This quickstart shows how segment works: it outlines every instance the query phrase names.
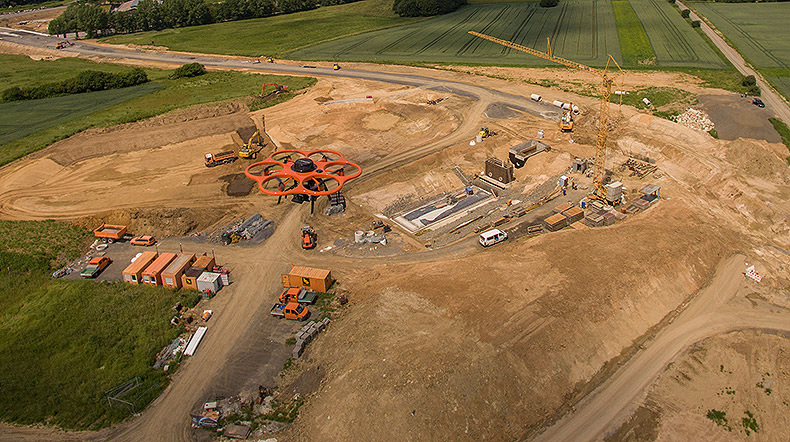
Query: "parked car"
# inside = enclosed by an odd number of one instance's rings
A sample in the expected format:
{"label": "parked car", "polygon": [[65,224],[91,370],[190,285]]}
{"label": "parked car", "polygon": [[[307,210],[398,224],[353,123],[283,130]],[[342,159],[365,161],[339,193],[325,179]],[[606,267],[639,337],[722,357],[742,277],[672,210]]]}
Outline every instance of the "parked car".
{"label": "parked car", "polygon": [[499,229],[494,229],[484,232],[479,235],[479,242],[483,247],[487,247],[503,241],[507,240],[507,233]]}
{"label": "parked car", "polygon": [[753,104],[761,108],[764,108],[765,106],[764,102],[760,99],[755,97],[754,99],[753,97],[752,104]]}
{"label": "parked car", "polygon": [[153,245],[157,242],[156,241],[155,237],[146,235],[142,236],[139,236],[134,238],[129,242],[133,245],[140,246],[149,246]]}
{"label": "parked car", "polygon": [[104,256],[102,257],[96,257],[92,258],[86,268],[80,272],[80,276],[84,278],[94,278],[98,276],[112,261],[109,257]]}

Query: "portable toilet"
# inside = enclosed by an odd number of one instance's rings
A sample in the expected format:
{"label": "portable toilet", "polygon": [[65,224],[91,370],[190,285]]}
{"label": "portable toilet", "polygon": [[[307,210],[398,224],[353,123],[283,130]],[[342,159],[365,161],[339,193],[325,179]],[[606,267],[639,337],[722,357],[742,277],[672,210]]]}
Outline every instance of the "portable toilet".
{"label": "portable toilet", "polygon": [[158,254],[153,251],[148,251],[140,254],[122,273],[124,282],[134,284],[138,284],[142,282],[142,272],[157,258]]}
{"label": "portable toilet", "polygon": [[145,269],[142,274],[142,283],[150,285],[162,285],[162,279],[161,274],[167,267],[177,256],[175,253],[166,252],[162,254]]}
{"label": "portable toilet", "polygon": [[181,287],[182,283],[181,279],[184,272],[191,266],[195,259],[195,255],[190,253],[181,253],[173,260],[161,274],[162,285],[166,287],[177,289]]}
{"label": "portable toilet", "polygon": [[222,286],[219,273],[209,272],[204,272],[197,278],[196,283],[197,289],[201,292],[208,292],[214,294],[218,292]]}

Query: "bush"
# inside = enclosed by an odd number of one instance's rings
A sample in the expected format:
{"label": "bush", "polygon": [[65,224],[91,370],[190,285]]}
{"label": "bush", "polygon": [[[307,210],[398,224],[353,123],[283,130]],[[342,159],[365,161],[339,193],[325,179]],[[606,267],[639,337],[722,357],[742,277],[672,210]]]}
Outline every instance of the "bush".
{"label": "bush", "polygon": [[196,62],[197,63],[186,64],[181,66],[173,71],[169,76],[170,79],[187,78],[202,75],[206,73],[205,67],[201,64]]}
{"label": "bush", "polygon": [[540,0],[540,6],[543,7],[554,7],[558,5],[559,0]]}
{"label": "bush", "polygon": [[466,0],[396,0],[393,4],[393,12],[404,17],[429,16],[445,14],[457,10],[461,5],[466,4]]}
{"label": "bush", "polygon": [[750,95],[755,96],[759,96],[761,95],[761,91],[759,86],[755,85],[751,86],[747,89],[747,94]]}
{"label": "bush", "polygon": [[742,85],[748,87],[756,85],[756,79],[754,75],[747,75],[749,76],[744,76],[742,80]]}
{"label": "bush", "polygon": [[668,0],[669,3],[674,4],[676,3],[676,0]]}
{"label": "bush", "polygon": [[690,14],[690,10],[689,9],[685,9],[681,11],[681,16],[684,18],[689,18]]}
{"label": "bush", "polygon": [[76,76],[60,82],[48,83],[29,88],[11,87],[2,92],[2,101],[15,101],[48,98],[57,96],[128,87],[148,82],[147,74],[143,68],[135,68],[127,72],[117,74],[100,71],[86,70],[79,72]]}
{"label": "bush", "polygon": [[694,20],[693,22],[692,20],[691,26],[694,28],[700,28],[701,24],[702,23],[698,20]]}

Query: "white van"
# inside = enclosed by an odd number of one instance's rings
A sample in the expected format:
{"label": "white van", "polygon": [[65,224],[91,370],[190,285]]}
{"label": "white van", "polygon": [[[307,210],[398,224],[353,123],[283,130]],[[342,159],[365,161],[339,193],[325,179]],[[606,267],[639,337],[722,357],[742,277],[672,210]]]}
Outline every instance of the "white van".
{"label": "white van", "polygon": [[493,229],[488,231],[484,232],[479,235],[479,242],[483,247],[487,247],[494,244],[507,240],[507,233],[498,229]]}

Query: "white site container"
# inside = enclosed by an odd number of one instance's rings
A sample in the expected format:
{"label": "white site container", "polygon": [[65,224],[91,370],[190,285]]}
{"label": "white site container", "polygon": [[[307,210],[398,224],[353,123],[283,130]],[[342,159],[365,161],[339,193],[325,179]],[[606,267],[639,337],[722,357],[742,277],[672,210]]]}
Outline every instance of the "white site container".
{"label": "white site container", "polygon": [[539,102],[543,99],[542,98],[541,95],[537,94],[531,94],[530,98],[534,101]]}
{"label": "white site container", "polygon": [[563,102],[555,100],[552,104],[557,107],[562,108],[564,104]]}
{"label": "white site container", "polygon": [[651,106],[651,101],[647,98],[643,98],[642,100],[645,105],[647,106]]}
{"label": "white site container", "polygon": [[222,287],[221,276],[219,273],[209,272],[203,272],[198,278],[196,282],[197,289],[201,292],[209,291],[211,293],[217,293],[220,289]]}

